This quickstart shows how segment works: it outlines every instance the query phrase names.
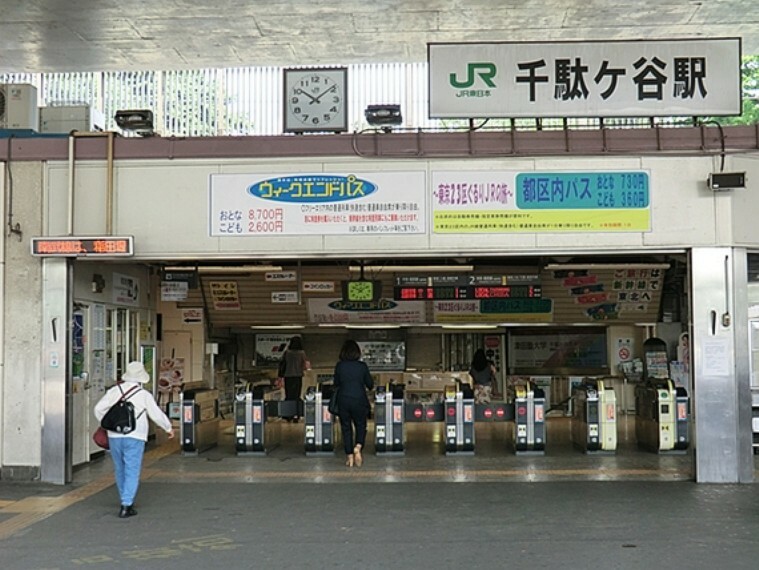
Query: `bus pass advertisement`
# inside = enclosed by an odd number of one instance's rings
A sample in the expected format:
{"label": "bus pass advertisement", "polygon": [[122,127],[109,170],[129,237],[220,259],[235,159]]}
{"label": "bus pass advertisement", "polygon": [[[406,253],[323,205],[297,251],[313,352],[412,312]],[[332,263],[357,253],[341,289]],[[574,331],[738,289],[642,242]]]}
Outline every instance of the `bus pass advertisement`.
{"label": "bus pass advertisement", "polygon": [[646,171],[549,172],[484,171],[432,171],[432,225],[434,233],[549,233],[594,232],[634,232],[651,231],[649,175]]}
{"label": "bus pass advertisement", "polygon": [[210,174],[210,235],[220,237],[262,235],[338,235],[423,234],[427,232],[425,191],[427,182],[425,170],[404,171],[284,174],[278,173],[246,174]]}

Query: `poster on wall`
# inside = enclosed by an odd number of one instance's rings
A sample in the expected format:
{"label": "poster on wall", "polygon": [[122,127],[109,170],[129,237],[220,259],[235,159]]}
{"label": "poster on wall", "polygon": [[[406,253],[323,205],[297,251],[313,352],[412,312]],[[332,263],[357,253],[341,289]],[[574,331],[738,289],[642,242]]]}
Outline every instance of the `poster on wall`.
{"label": "poster on wall", "polygon": [[425,322],[425,301],[405,301],[397,303],[389,299],[382,298],[378,301],[350,302],[335,298],[313,298],[308,300],[309,322],[328,324],[355,323],[396,324]]}
{"label": "poster on wall", "polygon": [[606,328],[594,328],[535,331],[514,329],[508,333],[508,353],[509,369],[518,374],[530,373],[543,374],[565,374],[569,371],[587,370],[587,372],[608,373],[609,368],[607,350]]}
{"label": "poster on wall", "polygon": [[365,362],[371,371],[401,371],[405,370],[406,355],[405,354],[405,342],[401,341],[358,341],[361,351],[361,360]]}
{"label": "poster on wall", "polygon": [[185,381],[185,359],[180,357],[175,358],[165,358],[161,359],[159,371],[158,388],[159,395],[168,394],[167,401],[171,401],[171,394],[178,395],[182,390],[183,385]]}
{"label": "poster on wall", "polygon": [[287,348],[293,335],[289,334],[257,334],[255,337],[256,366],[276,365],[281,359],[283,354]]}
{"label": "poster on wall", "polygon": [[241,310],[241,304],[238,292],[237,281],[210,281],[209,285],[213,306],[215,310]]}
{"label": "poster on wall", "polygon": [[131,276],[113,272],[112,277],[113,304],[120,305],[133,306],[135,307],[139,305],[139,279],[135,278]]}
{"label": "poster on wall", "polygon": [[426,233],[426,171],[418,169],[405,171],[347,172],[324,173],[306,172],[298,174],[277,173],[245,174],[212,174],[208,185],[210,189],[209,234],[215,237],[266,235],[397,235]]}

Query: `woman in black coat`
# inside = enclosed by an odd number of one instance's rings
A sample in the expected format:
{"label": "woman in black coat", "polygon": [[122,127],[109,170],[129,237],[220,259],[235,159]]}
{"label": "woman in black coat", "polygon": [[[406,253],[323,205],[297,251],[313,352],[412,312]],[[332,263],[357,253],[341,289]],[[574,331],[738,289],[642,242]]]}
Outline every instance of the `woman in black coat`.
{"label": "woman in black coat", "polygon": [[[345,452],[347,456],[346,465],[350,467],[354,465],[361,467],[363,460],[361,451],[365,444],[367,428],[367,420],[370,410],[370,406],[366,391],[373,388],[373,381],[367,365],[360,360],[361,352],[359,345],[353,340],[346,340],[341,349],[339,361],[336,365],[334,373],[334,386],[338,391],[337,402]],[[354,443],[354,427],[355,429],[355,446]]]}

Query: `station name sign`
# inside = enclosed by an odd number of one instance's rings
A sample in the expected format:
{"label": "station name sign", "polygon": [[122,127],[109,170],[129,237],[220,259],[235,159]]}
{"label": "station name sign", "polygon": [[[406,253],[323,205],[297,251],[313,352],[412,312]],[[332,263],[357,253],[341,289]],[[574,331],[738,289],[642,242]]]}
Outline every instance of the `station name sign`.
{"label": "station name sign", "polygon": [[475,43],[428,43],[428,59],[430,94],[429,117],[435,118],[594,117],[723,116],[741,115],[741,38],[724,38],[676,40],[525,43],[509,42]]}
{"label": "station name sign", "polygon": [[133,236],[89,236],[85,237],[71,236],[62,237],[32,237],[31,242],[31,252],[33,256],[50,257],[125,257],[134,255]]}

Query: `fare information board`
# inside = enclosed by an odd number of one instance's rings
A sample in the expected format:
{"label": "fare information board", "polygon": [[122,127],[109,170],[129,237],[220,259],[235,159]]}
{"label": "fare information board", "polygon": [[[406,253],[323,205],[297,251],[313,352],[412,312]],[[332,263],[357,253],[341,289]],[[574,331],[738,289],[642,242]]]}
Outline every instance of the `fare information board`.
{"label": "fare information board", "polygon": [[34,237],[31,241],[31,252],[33,256],[54,257],[122,257],[134,255],[132,236],[107,236],[87,237],[65,236],[63,237]]}

